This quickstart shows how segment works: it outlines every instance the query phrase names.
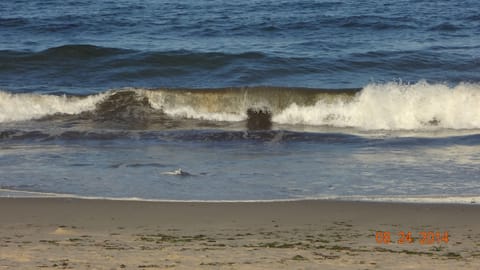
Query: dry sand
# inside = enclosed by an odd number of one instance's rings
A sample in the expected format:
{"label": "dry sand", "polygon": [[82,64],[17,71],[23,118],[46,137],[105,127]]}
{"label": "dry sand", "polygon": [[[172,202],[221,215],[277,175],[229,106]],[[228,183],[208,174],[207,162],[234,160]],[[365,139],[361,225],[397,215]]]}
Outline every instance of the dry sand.
{"label": "dry sand", "polygon": [[[330,201],[265,202],[261,203],[227,203],[149,202],[68,199],[63,198],[0,198],[0,269],[242,269],[480,269],[480,205],[378,203]],[[421,243],[420,232],[448,232],[448,242]],[[376,243],[376,231],[390,232],[392,243]],[[399,244],[399,231],[412,232],[413,243]]]}

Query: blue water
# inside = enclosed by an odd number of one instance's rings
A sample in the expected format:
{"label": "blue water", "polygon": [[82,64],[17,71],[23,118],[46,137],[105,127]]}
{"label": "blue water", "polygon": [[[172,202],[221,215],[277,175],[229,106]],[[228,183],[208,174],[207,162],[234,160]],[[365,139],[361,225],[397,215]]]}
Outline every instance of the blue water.
{"label": "blue water", "polygon": [[165,1],[3,1],[0,5],[0,36],[1,88],[11,91],[73,92],[100,91],[114,87],[215,87],[257,85],[295,86],[321,88],[342,88],[361,87],[371,82],[386,82],[394,80],[413,81],[424,79],[429,81],[455,83],[480,80],[480,22],[478,1],[241,1],[232,2],[218,1],[184,1],[177,3]]}
{"label": "blue water", "polygon": [[1,1],[0,7],[0,188],[4,190],[122,198],[193,200],[250,200],[367,196],[479,196],[480,95],[480,2],[472,0],[452,1],[399,0],[395,1],[180,1],[87,1],[34,1]]}

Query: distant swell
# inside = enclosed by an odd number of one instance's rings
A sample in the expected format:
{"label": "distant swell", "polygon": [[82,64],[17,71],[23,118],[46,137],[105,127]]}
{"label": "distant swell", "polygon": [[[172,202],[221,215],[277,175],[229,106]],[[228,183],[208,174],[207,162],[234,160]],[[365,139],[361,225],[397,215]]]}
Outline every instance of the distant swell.
{"label": "distant swell", "polygon": [[[424,81],[414,84],[392,83],[382,84],[370,84],[361,89],[330,90],[320,89],[273,87],[257,87],[206,89],[128,89],[114,90],[84,97],[29,94],[14,94],[0,91],[0,122],[13,122],[34,119],[45,121],[60,119],[67,115],[73,116],[78,120],[94,121],[97,127],[103,123],[126,123],[142,129],[142,124],[156,125],[160,128],[192,128],[215,127],[215,122],[223,123],[248,121],[249,129],[270,129],[270,120],[275,125],[297,125],[358,128],[364,130],[480,129],[480,85],[463,83],[453,87],[442,84],[430,84]],[[188,119],[201,121],[187,126],[183,125]]]}
{"label": "distant swell", "polygon": [[52,64],[56,63],[63,66],[70,64],[76,66],[79,62],[85,64],[92,61],[91,65],[100,65],[111,68],[121,66],[125,67],[138,65],[139,66],[151,64],[173,67],[178,66],[197,66],[206,68],[224,65],[236,60],[246,59],[257,60],[267,56],[258,52],[247,52],[235,54],[212,52],[198,52],[181,50],[173,51],[140,51],[125,49],[103,47],[85,44],[77,44],[75,45],[66,45],[49,48],[45,50],[37,52],[23,51],[14,51],[6,50],[0,51],[0,58],[4,65],[41,65],[40,61],[47,61],[43,64]]}
{"label": "distant swell", "polygon": [[[308,63],[308,59],[294,60],[252,51],[236,53],[189,51],[185,50],[163,51],[145,51],[103,47],[85,44],[76,44],[49,48],[41,51],[26,51],[0,50],[0,79],[0,84],[15,88],[25,87],[35,92],[39,88],[26,83],[33,80],[39,84],[62,87],[73,85],[83,88],[93,88],[98,89],[99,85],[113,88],[122,87],[126,85],[141,87],[161,84],[174,85],[180,81],[188,82],[188,85],[209,85],[201,79],[215,78],[221,85],[230,85],[241,84],[245,81],[253,81],[258,74],[256,70],[252,70],[251,65],[255,64],[258,69],[262,71],[262,75],[267,77],[276,77],[284,74],[288,71],[294,72],[304,72],[304,69],[296,71],[296,64]],[[86,79],[79,81],[79,77]]]}
{"label": "distant swell", "polygon": [[[140,50],[98,46],[86,44],[74,44],[54,47],[39,51],[28,51],[6,50],[0,51],[0,87],[17,91],[37,92],[38,91],[49,92],[57,90],[72,93],[83,93],[86,89],[97,92],[107,88],[135,87],[140,88],[163,86],[198,88],[261,85],[279,85],[340,88],[357,87],[367,84],[368,79],[387,81],[400,76],[406,80],[415,82],[424,79],[435,82],[459,83],[463,81],[479,82],[478,58],[472,57],[478,49],[476,45],[464,46],[435,46],[423,49],[412,49],[350,50],[345,54],[327,53],[335,48],[328,44],[318,50],[326,53],[305,54],[301,53],[295,54],[259,50],[226,52],[215,50],[211,51],[183,50]],[[304,41],[302,46],[317,47],[316,42]],[[390,26],[380,24],[375,27],[386,28]],[[353,22],[345,22],[349,24],[358,24]]]}

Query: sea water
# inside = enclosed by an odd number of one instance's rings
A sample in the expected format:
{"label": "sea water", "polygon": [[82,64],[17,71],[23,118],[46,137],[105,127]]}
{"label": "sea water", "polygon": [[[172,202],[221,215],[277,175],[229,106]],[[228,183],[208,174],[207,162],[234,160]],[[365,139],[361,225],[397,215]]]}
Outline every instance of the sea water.
{"label": "sea water", "polygon": [[2,1],[0,8],[0,196],[65,196],[118,199],[227,201],[258,200],[283,200],[313,198],[450,201],[475,202],[480,195],[480,2],[471,0],[453,1],[255,1],[243,0],[234,2],[216,1],[52,1]]}

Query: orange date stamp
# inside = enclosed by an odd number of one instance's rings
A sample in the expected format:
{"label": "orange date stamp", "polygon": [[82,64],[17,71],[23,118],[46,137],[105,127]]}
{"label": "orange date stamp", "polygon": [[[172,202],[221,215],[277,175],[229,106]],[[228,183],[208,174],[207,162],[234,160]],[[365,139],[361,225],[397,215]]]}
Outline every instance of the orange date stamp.
{"label": "orange date stamp", "polygon": [[388,231],[376,231],[375,235],[375,239],[378,244],[390,244],[394,243],[401,244],[411,244],[417,241],[421,245],[428,245],[445,243],[448,244],[449,240],[449,236],[448,231],[443,232],[429,231],[421,231],[415,236],[410,232],[401,231],[395,234]]}

